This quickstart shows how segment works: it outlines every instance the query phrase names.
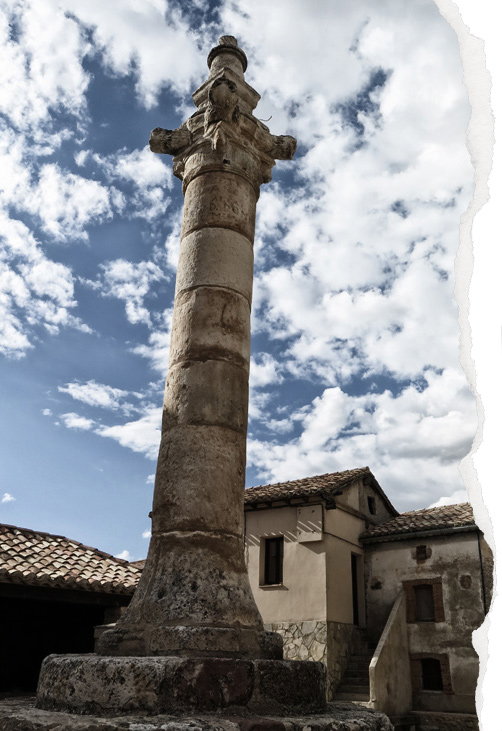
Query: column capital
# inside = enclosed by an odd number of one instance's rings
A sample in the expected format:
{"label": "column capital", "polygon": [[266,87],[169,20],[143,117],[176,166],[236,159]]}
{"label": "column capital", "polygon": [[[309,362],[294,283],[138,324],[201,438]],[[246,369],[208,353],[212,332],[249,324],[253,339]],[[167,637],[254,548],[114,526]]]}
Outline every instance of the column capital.
{"label": "column capital", "polygon": [[221,36],[219,45],[209,53],[210,76],[192,95],[197,111],[176,130],[154,129],[150,138],[150,147],[153,152],[173,155],[173,173],[183,181],[183,191],[194,178],[205,172],[214,171],[230,172],[242,176],[252,184],[258,197],[260,185],[271,180],[271,172],[276,159],[292,159],[297,147],[296,139],[288,135],[274,136],[265,124],[252,114],[261,96],[245,82],[243,72],[247,63],[245,56],[232,36]]}

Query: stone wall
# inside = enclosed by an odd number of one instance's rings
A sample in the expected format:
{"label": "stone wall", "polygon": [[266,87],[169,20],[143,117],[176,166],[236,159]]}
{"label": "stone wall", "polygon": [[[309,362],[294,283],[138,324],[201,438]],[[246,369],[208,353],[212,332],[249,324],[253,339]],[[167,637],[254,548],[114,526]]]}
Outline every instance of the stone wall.
{"label": "stone wall", "polygon": [[285,622],[266,624],[264,628],[279,633],[284,639],[284,658],[292,660],[303,660],[322,661],[327,667],[327,699],[331,700],[335,691],[341,680],[349,661],[353,642],[354,626],[335,622],[318,620],[311,620],[292,623]]}
{"label": "stone wall", "polygon": [[340,623],[330,621],[328,624],[328,659],[327,684],[327,695],[328,699],[332,699],[348,665],[357,635],[358,630],[351,624]]}
{"label": "stone wall", "polygon": [[327,648],[328,646],[326,621],[320,621],[313,620],[294,623],[281,622],[264,625],[266,629],[279,633],[283,637],[284,643],[284,659],[321,661],[327,664]]}

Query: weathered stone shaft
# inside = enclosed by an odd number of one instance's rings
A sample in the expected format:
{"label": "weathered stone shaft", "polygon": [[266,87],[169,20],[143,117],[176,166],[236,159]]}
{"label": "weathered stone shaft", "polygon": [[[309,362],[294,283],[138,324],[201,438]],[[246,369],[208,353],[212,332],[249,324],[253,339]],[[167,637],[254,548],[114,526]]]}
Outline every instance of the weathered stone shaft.
{"label": "weathered stone shaft", "polygon": [[255,209],[261,183],[268,182],[275,158],[291,158],[297,145],[293,138],[273,136],[251,112],[260,97],[242,79],[246,61],[234,38],[224,36],[209,57],[210,77],[193,95],[199,110],[177,130],[154,130],[150,143],[153,151],[174,154],[174,173],[182,179],[185,199],[170,348],[170,361],[165,392],[161,438],[152,511],[152,537],[145,569],[129,609],[115,628],[101,635],[98,651],[102,654],[135,655],[198,655],[256,657],[279,657],[282,651],[279,637],[265,631],[250,588],[243,552],[243,496],[245,472]]}

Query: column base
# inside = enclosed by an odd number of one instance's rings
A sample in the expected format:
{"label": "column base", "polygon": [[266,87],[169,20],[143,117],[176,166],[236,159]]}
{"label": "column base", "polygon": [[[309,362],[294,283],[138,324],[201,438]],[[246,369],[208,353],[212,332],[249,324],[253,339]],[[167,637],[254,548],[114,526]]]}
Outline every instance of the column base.
{"label": "column base", "polygon": [[249,660],[221,658],[143,657],[105,657],[94,655],[51,655],[43,662],[37,694],[37,709],[104,716],[145,713],[150,714],[183,714],[196,712],[247,711],[255,713],[313,713],[326,708],[325,667],[322,663],[278,660]]}
{"label": "column base", "polygon": [[109,629],[100,634],[97,646],[97,653],[103,656],[126,657],[132,656],[147,657],[202,657],[283,660],[283,639],[278,633],[251,628],[198,626],[174,626],[142,627],[136,632],[129,627]]}

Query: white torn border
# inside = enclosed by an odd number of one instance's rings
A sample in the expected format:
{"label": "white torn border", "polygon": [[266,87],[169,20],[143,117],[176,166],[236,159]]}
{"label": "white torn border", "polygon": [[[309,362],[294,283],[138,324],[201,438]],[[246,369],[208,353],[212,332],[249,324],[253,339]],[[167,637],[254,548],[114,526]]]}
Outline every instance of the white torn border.
{"label": "white torn border", "polygon": [[[462,461],[460,469],[474,509],[476,522],[483,531],[492,549],[500,546],[502,539],[500,464],[502,449],[501,411],[502,407],[502,239],[497,218],[501,204],[501,150],[501,62],[498,4],[490,0],[436,0],[439,10],[457,34],[472,113],[467,133],[467,144],[475,170],[475,195],[460,224],[460,245],[455,267],[456,293],[461,329],[460,361],[477,400],[479,421],[477,434],[470,455]],[[493,731],[500,726],[500,677],[502,673],[502,603],[495,574],[494,598],[487,620],[473,635],[473,644],[480,657],[480,674],[476,697],[481,731]]]}

